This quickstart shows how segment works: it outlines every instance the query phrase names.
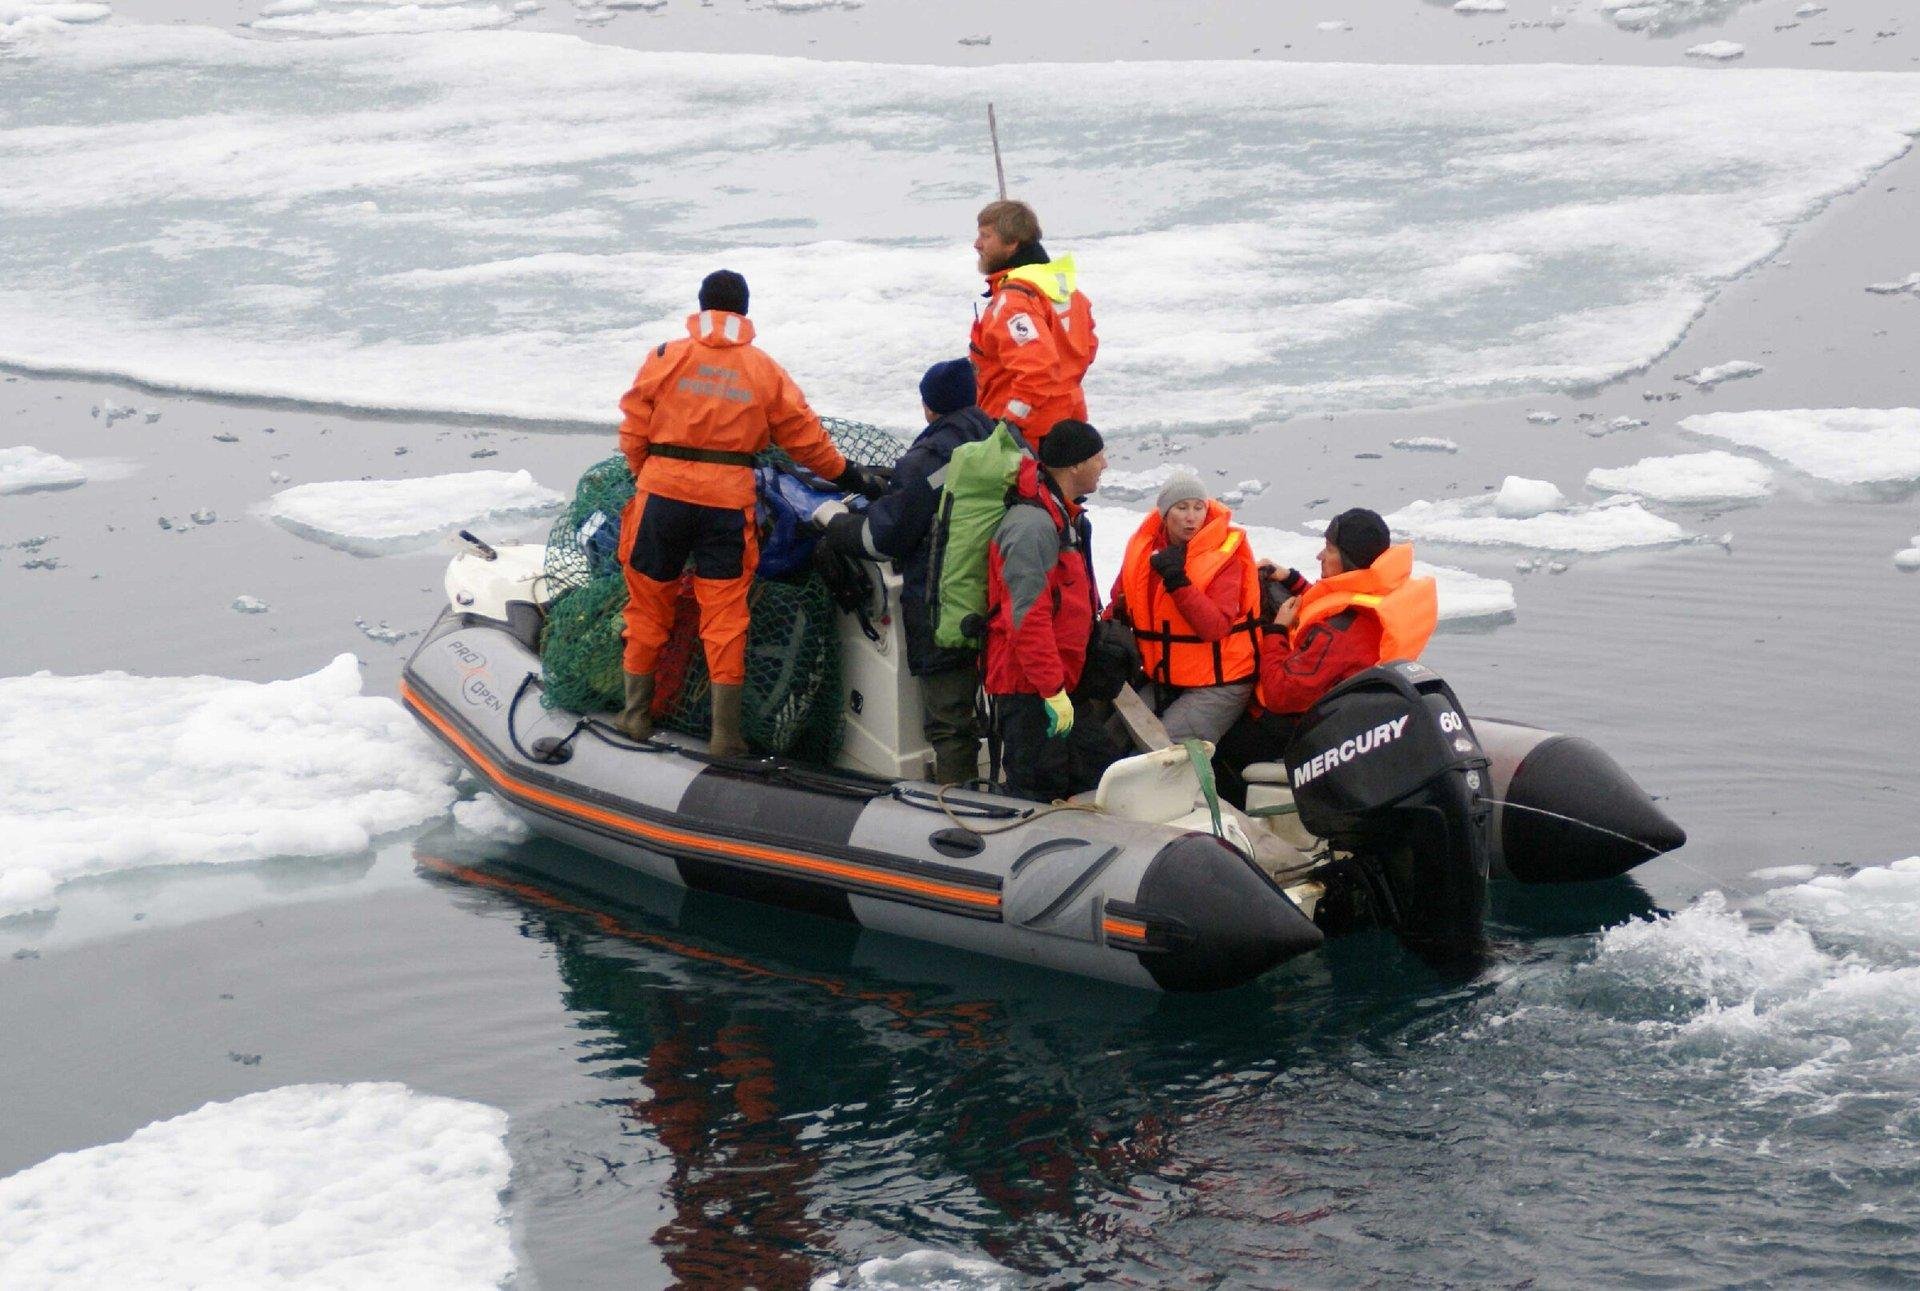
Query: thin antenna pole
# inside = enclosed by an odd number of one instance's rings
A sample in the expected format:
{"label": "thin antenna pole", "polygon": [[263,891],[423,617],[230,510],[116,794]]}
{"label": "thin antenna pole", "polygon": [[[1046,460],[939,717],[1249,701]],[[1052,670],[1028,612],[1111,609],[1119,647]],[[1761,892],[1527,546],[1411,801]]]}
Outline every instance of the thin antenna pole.
{"label": "thin antenna pole", "polygon": [[999,198],[1004,201],[1008,195],[998,136],[994,105],[990,102],[988,106],[988,118],[993,150]]}

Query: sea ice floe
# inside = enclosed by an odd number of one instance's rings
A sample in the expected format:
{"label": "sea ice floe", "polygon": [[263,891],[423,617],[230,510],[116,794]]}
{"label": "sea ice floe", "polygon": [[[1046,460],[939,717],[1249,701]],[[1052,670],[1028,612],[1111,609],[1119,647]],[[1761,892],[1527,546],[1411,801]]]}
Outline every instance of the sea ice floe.
{"label": "sea ice floe", "polygon": [[1506,0],[1457,0],[1452,6],[1454,12],[1465,14],[1507,13],[1508,7]]}
{"label": "sea ice floe", "polygon": [[1911,546],[1895,552],[1893,562],[1896,568],[1904,572],[1920,571],[1920,534],[1915,534],[1911,540]]}
{"label": "sea ice floe", "polygon": [[960,1256],[938,1251],[922,1249],[891,1257],[879,1257],[863,1261],[852,1273],[829,1272],[812,1280],[809,1291],[1007,1291],[1021,1282],[1013,1272],[984,1258]]}
{"label": "sea ice floe", "polygon": [[275,857],[349,855],[363,851],[376,836],[435,819],[454,801],[453,770],[394,700],[362,694],[359,664],[344,654],[314,674],[261,684],[215,677],[144,677],[115,672],[78,676],[34,675],[0,678],[0,837],[0,875],[36,869],[60,880],[156,865],[245,862]]}
{"label": "sea ice floe", "polygon": [[1773,472],[1764,463],[1718,450],[1701,453],[1648,457],[1624,467],[1591,469],[1586,478],[1587,487],[1602,492],[1630,494],[1662,503],[1703,504],[1761,500],[1770,494]]}
{"label": "sea ice floe", "polygon": [[269,604],[259,598],[247,594],[243,594],[236,597],[230,606],[236,612],[249,615],[255,615],[265,613],[270,610]]}
{"label": "sea ice floe", "polygon": [[1426,436],[1419,436],[1392,440],[1389,446],[1403,451],[1444,453],[1453,454],[1460,450],[1457,442],[1447,438]]}
{"label": "sea ice floe", "polygon": [[1887,409],[1812,409],[1713,413],[1690,416],[1678,423],[1683,431],[1760,451],[1800,472],[1831,483],[1901,494],[1920,482],[1920,408]]}
{"label": "sea ice floe", "polygon": [[1138,470],[1109,470],[1101,476],[1098,492],[1105,501],[1122,501],[1153,497],[1171,480],[1177,477],[1196,475],[1193,467],[1180,463],[1164,463]]}
{"label": "sea ice floe", "polygon": [[1525,519],[1565,509],[1567,501],[1561,490],[1552,482],[1508,475],[1494,495],[1493,508],[1495,515],[1511,519]]}
{"label": "sea ice floe", "polygon": [[0,448],[0,495],[67,489],[86,483],[87,473],[81,466],[62,457],[28,446]]}
{"label": "sea ice floe", "polygon": [[1414,502],[1384,517],[1397,540],[1472,546],[1506,546],[1549,552],[1591,554],[1681,544],[1692,540],[1689,534],[1675,523],[1648,512],[1637,503],[1546,512],[1518,519],[1498,515],[1493,493],[1481,497]]}
{"label": "sea ice floe", "polygon": [[262,16],[249,24],[255,31],[314,36],[414,35],[499,28],[516,21],[519,15],[497,5],[434,4],[430,2],[387,5],[319,8],[311,7],[294,11],[282,10],[278,16]]}
{"label": "sea ice floe", "polygon": [[[1511,583],[1452,567],[1437,566],[1416,560],[1415,574],[1436,579],[1441,624],[1461,625],[1511,620],[1517,607]],[[1145,514],[1119,507],[1093,506],[1088,511],[1094,530],[1094,562],[1103,597],[1117,578],[1127,544]],[[1258,558],[1301,570],[1310,578],[1317,577],[1317,557],[1324,540],[1266,526],[1245,526],[1249,542]]]}
{"label": "sea ice floe", "polygon": [[1742,57],[1745,52],[1745,45],[1724,39],[1695,45],[1685,50],[1687,57],[1716,61],[1728,61]]}
{"label": "sea ice floe", "polygon": [[0,40],[54,31],[71,24],[85,24],[99,22],[111,16],[111,5],[103,3],[76,3],[69,0],[0,0]]}
{"label": "sea ice floe", "polygon": [[1561,420],[1560,415],[1550,411],[1540,410],[1533,410],[1526,413],[1526,419],[1529,423],[1539,425],[1550,425],[1555,424]]}
{"label": "sea ice floe", "polygon": [[1706,391],[1725,381],[1754,376],[1764,371],[1763,365],[1747,360],[1732,360],[1725,363],[1700,369],[1694,373],[1686,374],[1678,378]]}
{"label": "sea ice floe", "polygon": [[472,799],[455,803],[452,809],[453,818],[459,827],[482,838],[507,843],[519,843],[529,839],[531,831],[524,821],[510,812],[496,795],[483,792]]}
{"label": "sea ice floe", "polygon": [[767,6],[773,10],[792,13],[811,12],[832,9],[857,9],[863,7],[863,0],[766,0]]}
{"label": "sea ice floe", "polygon": [[477,471],[411,479],[376,481],[336,481],[299,485],[275,494],[262,507],[260,512],[297,535],[361,556],[378,556],[424,548],[461,529],[492,523],[518,523],[557,511],[566,499],[536,483],[525,469],[513,472]]}
{"label": "sea ice floe", "polygon": [[[98,27],[20,42],[0,96],[1,361],[123,374],[172,388],[602,425],[647,348],[676,335],[718,247],[752,282],[760,338],[823,410],[902,427],[919,414],[908,372],[962,344],[979,281],[951,230],[969,228],[976,203],[953,186],[979,148],[971,102],[991,96],[1022,126],[1020,154],[1049,171],[1049,250],[1074,253],[1099,316],[1103,348],[1087,388],[1102,429],[1258,424],[1289,413],[1591,386],[1655,361],[1722,285],[1775,252],[1795,226],[1907,149],[1920,125],[1920,87],[1910,75],[1763,69],[1732,77],[1686,68],[1365,65],[1157,62],[944,68],[633,50],[526,31],[451,34],[431,40],[267,41],[191,26]],[[745,150],[767,159],[714,182],[716,160]],[[899,193],[899,202],[848,201],[865,191]]]}
{"label": "sea ice floe", "polygon": [[494,1288],[512,1276],[516,1264],[503,1200],[513,1164],[504,1144],[508,1116],[492,1106],[417,1093],[398,1083],[283,1085],[147,1125],[123,1141],[58,1155],[0,1181],[0,1284],[17,1291],[80,1287],[381,1287]]}
{"label": "sea ice floe", "polygon": [[1861,866],[1849,874],[1812,877],[1800,885],[1770,889],[1763,898],[1769,908],[1817,931],[1826,942],[1868,952],[1883,960],[1920,955],[1920,855],[1879,866]]}
{"label": "sea ice floe", "polygon": [[1871,284],[1866,287],[1867,292],[1881,295],[1908,294],[1920,295],[1920,273],[1914,273],[1904,279]]}

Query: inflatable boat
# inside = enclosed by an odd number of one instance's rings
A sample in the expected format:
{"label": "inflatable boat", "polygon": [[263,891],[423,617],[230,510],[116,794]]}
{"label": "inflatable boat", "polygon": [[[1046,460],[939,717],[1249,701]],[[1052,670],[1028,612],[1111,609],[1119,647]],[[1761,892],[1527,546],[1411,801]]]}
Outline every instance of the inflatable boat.
{"label": "inflatable boat", "polygon": [[[1613,877],[1684,842],[1684,835],[1613,760],[1588,741],[1511,723],[1469,719],[1443,678],[1420,662],[1393,662],[1347,681],[1318,705],[1281,762],[1251,766],[1244,812],[1217,799],[1202,743],[1153,749],[1115,762],[1085,801],[1042,806],[983,788],[935,790],[897,615],[880,632],[841,632],[847,730],[833,765],[808,765],[776,757],[712,758],[699,739],[665,732],[636,744],[603,719],[541,704],[542,547],[534,545],[462,552],[447,569],[448,605],[406,664],[400,689],[406,708],[534,830],[580,850],[573,888],[619,890],[636,874],[1023,963],[1147,990],[1206,991],[1234,987],[1355,927],[1384,925],[1412,949],[1441,961],[1480,953],[1489,879],[1550,883]],[[898,604],[898,576],[887,571],[876,592]]]}

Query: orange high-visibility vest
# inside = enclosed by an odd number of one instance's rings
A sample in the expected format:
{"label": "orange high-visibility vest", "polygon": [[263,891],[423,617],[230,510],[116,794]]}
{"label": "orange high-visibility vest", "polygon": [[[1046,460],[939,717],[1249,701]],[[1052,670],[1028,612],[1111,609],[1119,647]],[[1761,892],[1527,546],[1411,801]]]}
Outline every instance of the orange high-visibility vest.
{"label": "orange high-visibility vest", "polygon": [[1437,590],[1432,578],[1412,578],[1412,545],[1402,544],[1389,547],[1368,568],[1351,571],[1315,582],[1301,597],[1297,621],[1290,636],[1300,642],[1307,628],[1353,607],[1373,615],[1382,626],[1381,662],[1416,659],[1437,627]]}
{"label": "orange high-visibility vest", "polygon": [[1149,558],[1165,544],[1164,520],[1157,511],[1148,514],[1128,543],[1120,580],[1145,672],[1150,680],[1174,687],[1203,687],[1242,681],[1255,675],[1260,596],[1258,570],[1245,532],[1231,523],[1231,511],[1210,498],[1205,524],[1188,544],[1185,568],[1191,584],[1203,594],[1222,570],[1232,563],[1240,572],[1240,595],[1232,629],[1218,642],[1201,639],[1149,563]]}

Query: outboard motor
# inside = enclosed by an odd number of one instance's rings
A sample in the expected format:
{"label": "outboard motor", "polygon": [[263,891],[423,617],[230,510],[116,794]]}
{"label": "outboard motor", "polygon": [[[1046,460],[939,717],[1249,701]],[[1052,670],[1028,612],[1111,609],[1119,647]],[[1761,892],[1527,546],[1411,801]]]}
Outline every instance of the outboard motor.
{"label": "outboard motor", "polygon": [[1450,687],[1437,673],[1419,662],[1401,661],[1372,668],[1336,687],[1311,710],[1283,756],[1302,825],[1346,855],[1318,873],[1328,889],[1316,919],[1331,934],[1368,921],[1385,925],[1425,959],[1455,964],[1482,956],[1490,856],[1488,763]]}

